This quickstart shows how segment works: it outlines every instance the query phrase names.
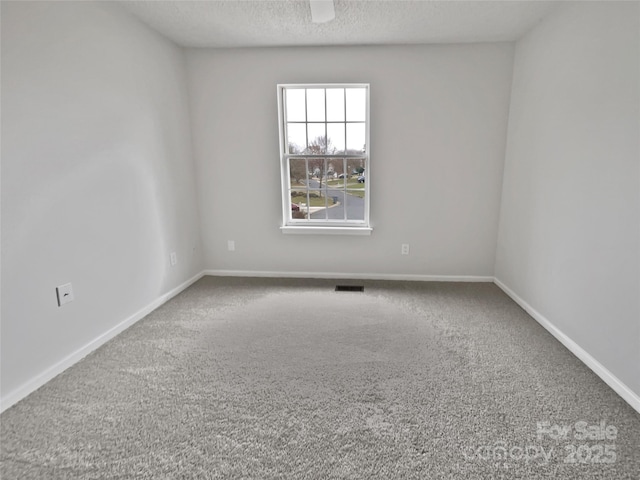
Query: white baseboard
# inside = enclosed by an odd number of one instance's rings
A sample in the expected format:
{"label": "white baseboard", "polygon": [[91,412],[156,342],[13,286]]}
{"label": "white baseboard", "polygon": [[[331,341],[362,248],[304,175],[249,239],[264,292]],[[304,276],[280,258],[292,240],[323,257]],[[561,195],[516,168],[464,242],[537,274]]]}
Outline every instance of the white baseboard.
{"label": "white baseboard", "polygon": [[497,278],[493,281],[502,290],[560,342],[608,385],[633,408],[640,414],[640,397],[586,351],[559,329],[549,320],[532,307],[501,281]]}
{"label": "white baseboard", "polygon": [[143,308],[80,348],[13,391],[4,396],[0,401],[0,412],[4,411],[39,388],[71,366],[141,319],[184,290],[204,276],[204,272],[201,272],[158,298]]}
{"label": "white baseboard", "polygon": [[446,282],[493,282],[501,289],[607,384],[640,414],[640,397],[594,358],[497,278],[485,276],[435,275],[375,274],[353,274],[329,272],[289,272],[267,271],[215,270],[204,270],[163,295],[143,308],[24,384],[0,399],[0,412],[4,411],[98,348],[206,275],[216,276],[294,278],[344,279],[365,280],[441,281]]}
{"label": "white baseboard", "polygon": [[293,278],[334,279],[375,280],[419,281],[460,282],[486,282],[493,283],[495,277],[491,276],[442,275],[389,274],[369,273],[357,273],[315,272],[265,271],[223,270],[204,270],[204,275],[216,276],[243,277]]}

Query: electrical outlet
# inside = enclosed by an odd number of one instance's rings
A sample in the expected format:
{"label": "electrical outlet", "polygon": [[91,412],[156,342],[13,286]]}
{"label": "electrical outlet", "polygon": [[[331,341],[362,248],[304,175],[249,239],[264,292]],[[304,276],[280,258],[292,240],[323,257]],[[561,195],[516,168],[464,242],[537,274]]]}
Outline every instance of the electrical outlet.
{"label": "electrical outlet", "polygon": [[74,297],[71,283],[69,283],[56,287],[56,291],[58,303],[58,306],[61,306],[74,300]]}
{"label": "electrical outlet", "polygon": [[175,266],[177,263],[177,256],[176,252],[171,252],[170,257],[170,262],[171,266]]}
{"label": "electrical outlet", "polygon": [[235,251],[235,242],[232,240],[228,240],[228,251]]}
{"label": "electrical outlet", "polygon": [[401,247],[401,254],[404,255],[409,255],[409,244],[402,244]]}

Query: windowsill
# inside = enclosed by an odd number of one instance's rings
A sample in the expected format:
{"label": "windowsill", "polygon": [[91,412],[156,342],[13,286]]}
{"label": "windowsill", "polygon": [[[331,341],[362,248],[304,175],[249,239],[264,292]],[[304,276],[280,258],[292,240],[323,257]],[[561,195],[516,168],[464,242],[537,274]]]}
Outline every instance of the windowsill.
{"label": "windowsill", "polygon": [[280,227],[282,234],[322,235],[371,235],[373,228],[364,226],[358,227],[326,226],[328,227],[320,226],[284,226]]}

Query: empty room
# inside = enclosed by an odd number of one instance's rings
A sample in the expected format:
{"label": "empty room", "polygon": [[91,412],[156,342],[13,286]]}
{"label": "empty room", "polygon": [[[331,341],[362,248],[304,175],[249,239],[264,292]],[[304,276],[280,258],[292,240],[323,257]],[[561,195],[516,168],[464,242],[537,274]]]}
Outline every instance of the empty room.
{"label": "empty room", "polygon": [[640,479],[640,2],[287,0],[203,1],[0,1],[1,210],[0,477],[6,479],[242,478],[247,479]]}

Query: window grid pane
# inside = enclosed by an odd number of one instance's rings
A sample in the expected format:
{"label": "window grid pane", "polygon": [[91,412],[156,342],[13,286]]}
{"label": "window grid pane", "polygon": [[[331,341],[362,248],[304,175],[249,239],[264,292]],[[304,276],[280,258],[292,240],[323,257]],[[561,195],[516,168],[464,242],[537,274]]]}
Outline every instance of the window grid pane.
{"label": "window grid pane", "polygon": [[326,113],[325,90],[313,88],[314,89],[306,89],[307,103],[307,110],[306,121],[311,122],[324,122],[326,118],[325,113]]}
{"label": "window grid pane", "polygon": [[345,105],[346,113],[346,120],[351,121],[362,122],[366,121],[366,89],[362,88],[347,88],[345,92],[346,107]]}
{"label": "window grid pane", "polygon": [[[365,143],[366,129],[366,88],[328,89],[313,88],[307,89],[295,88],[287,91],[286,98],[291,99],[292,105],[287,104],[287,118],[288,148],[287,153],[292,154],[301,153],[316,154],[363,153],[366,149]],[[290,119],[290,114],[295,117]]]}
{"label": "window grid pane", "polygon": [[300,220],[311,220],[328,222],[343,221],[364,221],[365,187],[366,157],[358,158],[329,157],[327,158],[289,158],[289,167],[291,206],[291,219]]}
{"label": "window grid pane", "polygon": [[286,114],[288,121],[293,122],[302,121],[302,122],[306,121],[305,98],[305,89],[287,89],[285,98],[286,102]]}
{"label": "window grid pane", "polygon": [[344,90],[343,88],[335,89],[326,89],[327,114],[326,118],[328,122],[345,122],[345,109]]}

